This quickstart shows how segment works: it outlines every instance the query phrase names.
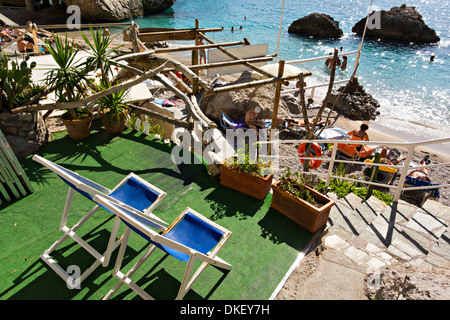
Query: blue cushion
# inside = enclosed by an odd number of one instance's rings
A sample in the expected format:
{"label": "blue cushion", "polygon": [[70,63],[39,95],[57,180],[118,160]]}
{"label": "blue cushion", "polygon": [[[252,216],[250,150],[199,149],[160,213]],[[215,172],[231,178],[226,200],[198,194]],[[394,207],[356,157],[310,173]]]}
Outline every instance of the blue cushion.
{"label": "blue cushion", "polygon": [[[223,232],[212,226],[189,212],[188,211],[181,221],[172,229],[162,236],[205,254],[214,248],[223,236]],[[171,248],[152,241],[149,237],[138,230],[125,221],[122,221],[130,228],[148,241],[167,253],[182,261],[189,261],[189,255],[183,253]],[[151,227],[148,222],[149,221],[131,212],[121,209],[124,211],[134,219]]]}
{"label": "blue cushion", "polygon": [[138,210],[142,211],[147,208],[157,200],[160,193],[152,189],[148,186],[142,183],[133,177],[130,177],[125,184],[120,187],[109,195],[110,196]]}

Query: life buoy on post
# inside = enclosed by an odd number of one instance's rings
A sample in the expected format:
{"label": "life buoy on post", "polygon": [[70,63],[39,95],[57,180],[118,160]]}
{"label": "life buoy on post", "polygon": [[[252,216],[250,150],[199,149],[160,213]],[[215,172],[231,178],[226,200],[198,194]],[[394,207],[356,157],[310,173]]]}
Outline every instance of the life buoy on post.
{"label": "life buoy on post", "polygon": [[[311,151],[310,158],[319,157],[323,155],[322,149],[319,144],[315,143],[312,143],[312,147]],[[301,143],[298,149],[298,155],[302,164],[304,163],[305,151],[306,147],[306,143]],[[320,160],[310,159],[310,168],[312,169],[316,169],[320,167],[322,163],[322,160]]]}

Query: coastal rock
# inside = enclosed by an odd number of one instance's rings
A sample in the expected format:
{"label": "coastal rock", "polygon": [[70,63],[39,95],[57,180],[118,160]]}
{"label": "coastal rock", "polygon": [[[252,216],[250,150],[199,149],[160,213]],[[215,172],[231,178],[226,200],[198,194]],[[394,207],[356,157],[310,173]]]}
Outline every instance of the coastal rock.
{"label": "coastal rock", "polygon": [[354,77],[347,87],[343,86],[332,92],[328,102],[328,107],[331,107],[336,99],[338,99],[334,108],[335,111],[350,119],[357,120],[374,120],[379,113],[378,109],[380,106],[377,100],[373,98],[370,94],[366,93],[362,85],[358,83],[358,78]]}
{"label": "coastal rock", "polygon": [[339,27],[339,22],[335,21],[331,16],[325,14],[313,13],[305,17],[299,19],[293,22],[290,26],[288,30],[289,33],[292,33],[305,36],[312,36],[322,38],[339,38],[343,36],[343,31]]}
{"label": "coastal rock", "polygon": [[13,115],[7,112],[0,112],[0,129],[9,143],[17,158],[21,158],[34,153],[49,141],[50,136],[49,131],[43,118],[40,112],[24,113]]}
{"label": "coastal rock", "polygon": [[[275,89],[272,85],[261,86],[261,87],[246,89],[218,94],[216,95],[204,96],[201,100],[199,106],[205,115],[212,120],[218,123],[221,115],[221,110],[234,120],[244,120],[246,112],[256,106],[260,106],[262,110],[260,118],[265,119],[272,119],[272,113],[274,105]],[[279,120],[280,118],[289,117],[289,111],[286,103],[282,100],[280,100],[278,115]]]}
{"label": "coastal rock", "polygon": [[[366,33],[366,37],[378,38],[397,41],[421,43],[435,43],[440,40],[435,31],[426,25],[423,20],[421,15],[415,10],[415,7],[408,7],[404,4],[399,7],[394,7],[387,11],[384,10],[372,12],[369,16],[368,27]],[[365,27],[366,19],[365,17],[353,26],[352,32],[362,36]]]}
{"label": "coastal rock", "polygon": [[[387,268],[380,273],[376,275],[380,279],[377,288],[366,288],[366,295],[370,298],[374,298],[378,300],[448,300],[450,297],[450,291],[448,290],[450,283],[450,270],[443,268],[434,268],[431,270],[423,270],[409,266],[397,265],[393,267]],[[367,278],[374,277],[371,273]]]}
{"label": "coastal rock", "polygon": [[169,8],[174,4],[175,0],[64,0],[66,6],[75,5],[79,6],[81,10],[81,18],[85,21],[89,20],[92,21],[117,21],[130,19],[141,16],[146,13],[148,13]]}

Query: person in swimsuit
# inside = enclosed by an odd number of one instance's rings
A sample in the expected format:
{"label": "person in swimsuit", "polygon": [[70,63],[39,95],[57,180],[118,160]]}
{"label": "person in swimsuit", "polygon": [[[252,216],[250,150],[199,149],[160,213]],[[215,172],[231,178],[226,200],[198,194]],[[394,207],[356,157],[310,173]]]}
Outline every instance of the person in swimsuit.
{"label": "person in swimsuit", "polygon": [[261,107],[257,106],[255,108],[248,110],[245,116],[245,123],[248,127],[254,129],[258,134],[258,128],[263,128],[261,121],[260,121],[257,119],[262,110]]}
{"label": "person in swimsuit", "polygon": [[[367,133],[365,132],[369,129],[368,125],[363,123],[361,125],[359,130],[354,130],[347,133],[350,136],[350,140],[356,140],[365,141],[369,141],[369,138]],[[354,145],[353,144],[358,152],[362,150],[363,145]]]}
{"label": "person in swimsuit", "polygon": [[[204,49],[200,49],[202,50],[199,50],[200,64],[202,64],[202,60],[205,65],[206,63],[206,53]],[[198,44],[199,45],[204,45],[204,44],[201,39],[200,41],[199,39]]]}
{"label": "person in swimsuit", "polygon": [[[408,175],[408,176],[422,180],[426,181],[431,182],[431,178],[430,180],[429,175],[427,168],[422,168],[418,169],[415,169],[409,172]],[[421,160],[420,164],[422,165],[426,164],[426,165],[430,164],[429,155],[427,155]]]}

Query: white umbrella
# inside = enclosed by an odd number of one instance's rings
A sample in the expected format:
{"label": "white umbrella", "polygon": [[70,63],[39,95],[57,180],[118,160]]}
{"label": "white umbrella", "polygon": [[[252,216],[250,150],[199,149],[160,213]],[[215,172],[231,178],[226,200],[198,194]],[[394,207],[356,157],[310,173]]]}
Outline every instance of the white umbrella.
{"label": "white umbrella", "polygon": [[[284,64],[284,69],[283,76],[293,75],[297,75],[302,72],[302,70],[293,65],[289,64]],[[274,63],[276,64],[267,64],[259,68],[271,74],[275,77],[278,75],[279,63]],[[261,74],[255,71],[253,71],[251,75],[252,78],[260,80],[263,79],[267,78],[267,76]]]}

